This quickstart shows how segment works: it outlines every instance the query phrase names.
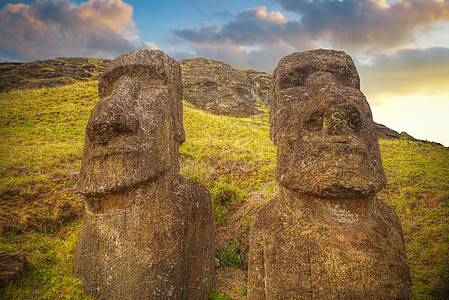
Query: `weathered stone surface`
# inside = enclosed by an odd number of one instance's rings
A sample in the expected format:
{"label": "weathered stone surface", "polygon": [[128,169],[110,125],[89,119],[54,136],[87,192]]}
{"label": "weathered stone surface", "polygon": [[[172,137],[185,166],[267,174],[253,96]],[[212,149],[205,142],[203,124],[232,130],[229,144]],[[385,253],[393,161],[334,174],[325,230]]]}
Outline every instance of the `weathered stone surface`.
{"label": "weathered stone surface", "polygon": [[282,59],[275,71],[270,117],[271,126],[270,135],[274,143],[278,146],[276,175],[278,181],[291,190],[318,196],[335,197],[357,197],[369,195],[379,191],[385,184],[386,179],[381,162],[374,123],[369,105],[361,91],[358,74],[350,57],[340,52],[330,52],[320,50],[312,52],[296,53]]}
{"label": "weathered stone surface", "polygon": [[9,282],[16,280],[22,275],[25,270],[26,262],[26,257],[25,253],[21,252],[0,252],[0,288],[6,287]]}
{"label": "weathered stone surface", "polygon": [[181,69],[178,63],[160,50],[141,50],[123,54],[114,60],[99,83],[100,100],[93,109],[86,128],[85,144],[78,188],[86,197],[86,203],[83,223],[74,257],[74,273],[82,278],[87,292],[103,299],[207,299],[209,290],[213,287],[214,257],[213,217],[209,192],[202,185],[179,174],[178,154],[180,146],[184,140],[184,130],[182,124],[182,102]]}
{"label": "weathered stone surface", "polygon": [[155,51],[151,52],[130,52],[115,59],[108,70],[101,79],[98,86],[100,100],[93,109],[87,125],[83,157],[78,186],[81,192],[86,195],[117,191],[135,184],[154,179],[169,170],[178,172],[178,149],[184,140],[184,132],[182,124],[182,106],[180,100],[182,96],[181,73],[178,63],[167,56]]}
{"label": "weathered stone surface", "polygon": [[240,72],[247,78],[249,79],[251,83],[255,86],[257,97],[257,101],[262,103],[265,105],[269,105],[270,100],[271,80],[271,75],[266,73],[253,70],[241,70]]}
{"label": "weathered stone surface", "polygon": [[184,99],[190,102],[201,109],[220,115],[225,115],[237,117],[246,117],[261,113],[256,108],[257,97],[254,85],[240,73],[225,63],[201,58],[193,58],[180,61],[183,75],[182,75],[184,90]]}
{"label": "weathered stone surface", "polygon": [[352,59],[343,52],[328,50],[315,50],[289,55],[281,60],[273,75],[270,136],[278,148],[276,174],[280,192],[259,211],[251,227],[248,281],[248,299],[302,299],[309,298],[326,299],[411,299],[411,282],[400,222],[393,209],[376,199],[376,194],[386,183],[377,141],[376,130],[368,103],[360,90],[359,77]]}
{"label": "weathered stone surface", "polygon": [[0,92],[5,92],[18,89],[41,88],[58,86],[73,83],[77,81],[85,81],[91,79],[96,79],[106,68],[110,61],[109,59],[82,58],[70,57],[62,57],[43,61],[38,61],[27,63],[0,63]]}

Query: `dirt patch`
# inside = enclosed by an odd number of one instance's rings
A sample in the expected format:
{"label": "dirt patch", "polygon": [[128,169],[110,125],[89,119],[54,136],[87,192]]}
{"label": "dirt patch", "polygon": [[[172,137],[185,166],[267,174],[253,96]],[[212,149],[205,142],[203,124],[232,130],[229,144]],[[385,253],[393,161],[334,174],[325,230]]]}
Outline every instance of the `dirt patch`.
{"label": "dirt patch", "polygon": [[262,192],[258,193],[256,192],[251,197],[243,206],[232,213],[229,217],[229,223],[224,226],[217,226],[215,230],[216,247],[217,251],[225,245],[235,245],[238,252],[242,254],[244,258],[243,263],[243,267],[239,268],[231,266],[222,266],[216,269],[216,290],[220,292],[224,292],[229,295],[233,299],[246,299],[247,275],[249,244],[249,235],[252,220],[260,207],[266,200]]}
{"label": "dirt patch", "polygon": [[84,205],[83,197],[75,192],[70,188],[56,190],[47,194],[40,194],[31,198],[27,198],[16,195],[16,197],[9,197],[6,199],[0,199],[0,234],[4,235],[10,233],[15,234],[19,234],[27,231],[34,230],[46,232],[57,232],[63,225],[81,218]]}
{"label": "dirt patch", "polygon": [[230,296],[234,300],[246,299],[246,290],[247,274],[247,270],[242,268],[230,267],[221,266],[220,268],[216,269],[216,290],[220,292],[224,292]]}
{"label": "dirt patch", "polygon": [[432,195],[427,195],[424,197],[419,197],[419,199],[423,204],[426,207],[430,209],[436,209],[440,208],[443,202],[443,195],[435,194],[430,194]]}

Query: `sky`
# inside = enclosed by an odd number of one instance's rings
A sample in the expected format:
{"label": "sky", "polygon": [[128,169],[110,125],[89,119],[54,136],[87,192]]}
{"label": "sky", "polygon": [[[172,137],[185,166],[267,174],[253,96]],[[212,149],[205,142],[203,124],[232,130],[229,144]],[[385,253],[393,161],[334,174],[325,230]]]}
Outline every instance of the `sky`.
{"label": "sky", "polygon": [[74,1],[64,0],[6,1],[0,0],[0,62],[16,61],[25,62],[67,56],[113,58],[125,52],[147,48],[160,49],[177,60],[194,57],[201,57],[221,61],[240,69],[252,69],[272,73],[281,58],[291,53],[319,48],[333,49],[346,51],[354,59],[361,78],[361,88],[372,108],[374,120],[399,132],[405,131],[416,138],[438,142],[449,147],[449,0],[211,0],[94,0]]}

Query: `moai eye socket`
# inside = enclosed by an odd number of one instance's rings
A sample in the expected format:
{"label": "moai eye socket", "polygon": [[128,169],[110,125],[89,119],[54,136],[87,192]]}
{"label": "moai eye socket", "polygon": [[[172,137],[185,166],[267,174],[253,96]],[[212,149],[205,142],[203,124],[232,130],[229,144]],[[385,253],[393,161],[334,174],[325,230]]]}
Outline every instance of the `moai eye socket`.
{"label": "moai eye socket", "polygon": [[304,70],[299,69],[291,72],[287,72],[285,73],[280,75],[281,79],[280,78],[280,83],[279,85],[280,89],[288,89],[288,88],[304,86],[305,82],[305,75]]}
{"label": "moai eye socket", "polygon": [[309,116],[305,122],[304,126],[306,130],[311,131],[318,131],[322,129],[324,120],[324,112],[323,110],[319,110],[314,112]]}
{"label": "moai eye socket", "polygon": [[157,87],[168,84],[168,76],[169,76],[165,70],[160,70],[153,66],[145,66],[136,64],[138,65],[119,66],[111,70],[104,73],[98,84],[99,93],[99,97],[103,98],[111,95],[114,90],[116,89],[115,85],[123,79],[123,77],[132,78],[134,83],[142,84],[142,86],[148,86]]}

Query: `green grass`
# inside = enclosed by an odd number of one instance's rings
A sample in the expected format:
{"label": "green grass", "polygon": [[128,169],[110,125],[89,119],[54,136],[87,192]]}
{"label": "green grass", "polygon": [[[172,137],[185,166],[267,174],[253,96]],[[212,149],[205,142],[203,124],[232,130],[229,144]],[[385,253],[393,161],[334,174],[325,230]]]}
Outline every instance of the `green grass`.
{"label": "green grass", "polygon": [[227,293],[223,292],[217,292],[211,291],[209,295],[209,300],[229,300],[232,298]]}
{"label": "green grass", "polygon": [[15,195],[27,198],[50,190],[49,180],[65,177],[71,172],[77,172],[79,168],[83,145],[84,130],[90,111],[97,100],[97,83],[91,83],[70,85],[65,87],[11,92],[0,94],[0,196]]}
{"label": "green grass", "polygon": [[11,299],[91,299],[87,296],[83,295],[81,281],[71,276],[72,264],[72,259],[76,244],[81,222],[79,221],[74,223],[68,224],[62,230],[56,234],[43,234],[34,232],[7,238],[8,248],[4,248],[5,238],[1,238],[1,248],[8,251],[21,250],[27,253],[27,266],[28,272],[17,281],[12,283],[4,290],[0,292],[0,298]]}
{"label": "green grass", "polygon": [[218,249],[218,258],[221,264],[225,266],[243,267],[243,260],[244,260],[243,256],[238,250],[234,244],[230,244],[232,245],[225,245]]}
{"label": "green grass", "polygon": [[[0,94],[0,225],[0,251],[22,250],[28,254],[29,270],[21,279],[0,292],[5,298],[20,299],[85,299],[80,282],[71,276],[71,261],[79,229],[80,222],[70,223],[60,221],[53,208],[60,204],[80,202],[81,198],[71,189],[77,177],[81,160],[85,127],[90,111],[97,100],[97,86],[95,81],[56,88],[13,92]],[[416,143],[405,141],[381,141],[380,145],[384,164],[388,179],[388,185],[378,196],[396,209],[402,223],[410,268],[413,280],[414,299],[448,297],[449,275],[449,149],[437,146],[431,143]],[[267,109],[263,115],[244,119],[212,115],[192,108],[188,102],[184,104],[184,125],[186,133],[186,141],[180,149],[181,172],[205,185],[211,192],[216,227],[225,231],[233,225],[232,218],[247,202],[256,199],[260,203],[271,199],[276,191],[274,176],[276,150],[268,136],[269,127]],[[216,292],[210,294],[212,299],[225,299],[237,292],[227,289],[219,281]],[[240,243],[232,249],[219,248],[223,261],[235,254],[241,255]],[[238,225],[247,232],[251,225],[252,216],[244,214]],[[235,284],[243,298],[246,285],[244,279]],[[26,226],[31,222],[36,226]]]}
{"label": "green grass", "polygon": [[380,193],[379,198],[384,200],[394,208],[398,214],[402,224],[412,278],[414,295],[418,297],[431,296],[445,298],[449,297],[449,149],[441,147],[431,143],[411,143],[407,141],[381,141],[380,143],[384,167],[387,173],[388,183],[387,187]]}
{"label": "green grass", "polygon": [[202,183],[211,191],[211,196],[214,206],[214,219],[217,226],[229,224],[228,216],[238,209],[257,193],[263,202],[272,198],[275,193],[275,184],[274,177],[276,148],[268,137],[268,115],[267,111],[262,115],[251,118],[237,118],[213,115],[193,108],[188,102],[184,104],[184,124],[186,135],[186,141],[180,149],[181,173]]}

